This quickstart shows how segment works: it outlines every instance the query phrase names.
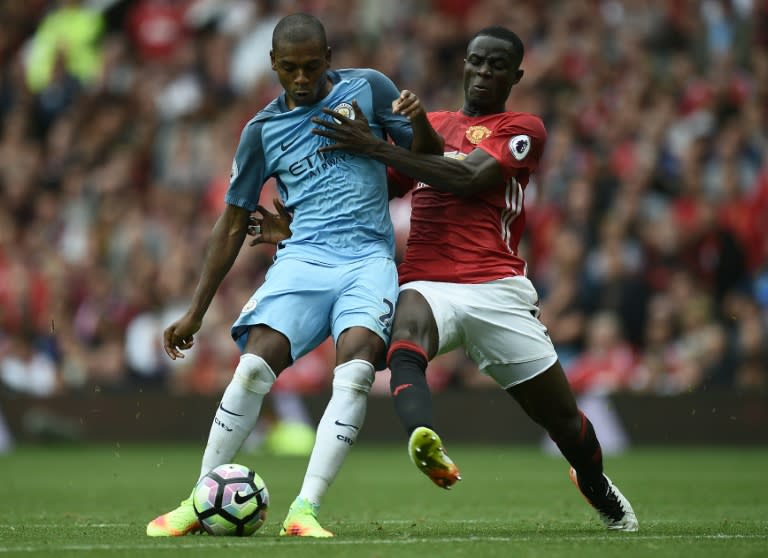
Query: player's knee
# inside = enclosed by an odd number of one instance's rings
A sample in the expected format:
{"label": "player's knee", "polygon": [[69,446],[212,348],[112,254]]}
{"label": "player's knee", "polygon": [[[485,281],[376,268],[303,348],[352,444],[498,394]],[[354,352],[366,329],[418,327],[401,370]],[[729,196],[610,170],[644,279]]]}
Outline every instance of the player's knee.
{"label": "player's knee", "polygon": [[345,364],[357,360],[361,360],[369,362],[376,362],[383,357],[386,345],[384,340],[371,329],[359,326],[355,326],[347,329],[340,335],[336,345],[337,361]]}
{"label": "player's knee", "polygon": [[396,319],[392,332],[392,342],[397,341],[404,341],[423,342],[428,339],[429,331],[425,324],[419,320],[409,317],[405,317],[401,320]]}
{"label": "player's knee", "polygon": [[437,349],[438,339],[437,328],[433,319],[420,318],[408,316],[399,321],[396,317],[395,325],[393,327],[390,348],[398,343],[411,343],[422,347],[424,352],[433,356]]}
{"label": "player's knee", "polygon": [[333,388],[361,392],[367,394],[369,393],[373,383],[375,372],[374,366],[369,362],[359,359],[354,359],[338,365],[334,370]]}
{"label": "player's knee", "polygon": [[276,376],[268,364],[260,357],[253,354],[247,353],[242,355],[234,374],[233,380],[239,383],[246,389],[256,393],[265,394],[269,392],[276,379]]}

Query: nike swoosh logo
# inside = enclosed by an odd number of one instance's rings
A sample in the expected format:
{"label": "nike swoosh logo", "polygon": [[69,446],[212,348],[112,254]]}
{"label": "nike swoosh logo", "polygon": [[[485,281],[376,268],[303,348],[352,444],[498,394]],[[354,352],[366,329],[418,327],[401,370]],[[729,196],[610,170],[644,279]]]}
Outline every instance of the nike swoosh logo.
{"label": "nike swoosh logo", "polygon": [[235,413],[223,407],[223,406],[220,402],[219,409],[220,409],[224,412],[233,416],[236,416],[241,417],[244,415]]}
{"label": "nike swoosh logo", "polygon": [[292,140],[288,142],[281,142],[280,146],[282,151],[285,151],[289,149],[299,138],[297,137]]}
{"label": "nike swoosh logo", "polygon": [[396,387],[393,391],[392,393],[393,397],[396,397],[399,393],[400,392],[405,389],[414,385],[409,383],[407,384],[401,384]]}
{"label": "nike swoosh logo", "polygon": [[256,492],[252,492],[248,494],[242,495],[238,492],[236,492],[234,496],[234,500],[236,504],[240,505],[255,497],[257,494]]}
{"label": "nike swoosh logo", "polygon": [[349,424],[341,422],[338,420],[336,420],[335,423],[337,425],[345,427],[349,427],[355,429],[355,430],[359,430],[359,427],[352,424]]}

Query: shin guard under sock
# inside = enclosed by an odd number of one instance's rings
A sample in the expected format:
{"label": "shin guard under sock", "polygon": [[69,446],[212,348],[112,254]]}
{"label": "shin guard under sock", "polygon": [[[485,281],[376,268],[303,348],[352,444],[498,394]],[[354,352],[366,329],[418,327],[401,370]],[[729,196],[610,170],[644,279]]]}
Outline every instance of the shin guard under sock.
{"label": "shin guard under sock", "polygon": [[432,400],[425,373],[428,362],[426,354],[417,344],[401,341],[393,343],[388,355],[388,364],[391,371],[390,388],[396,413],[409,436],[417,427],[424,426],[432,428],[433,420]]}

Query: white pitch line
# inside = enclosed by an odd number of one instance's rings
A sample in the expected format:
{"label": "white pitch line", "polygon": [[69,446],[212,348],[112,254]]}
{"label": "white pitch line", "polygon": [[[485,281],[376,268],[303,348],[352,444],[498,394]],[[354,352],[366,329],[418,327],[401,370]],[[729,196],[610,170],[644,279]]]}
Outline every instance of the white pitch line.
{"label": "white pitch line", "polygon": [[[148,550],[172,550],[206,548],[211,547],[220,548],[224,544],[229,547],[282,546],[315,543],[338,546],[383,545],[401,545],[473,542],[527,542],[542,541],[543,536],[500,537],[496,536],[488,537],[475,536],[467,537],[380,539],[354,539],[346,540],[339,538],[321,541],[316,539],[309,540],[298,538],[277,540],[270,538],[256,536],[252,538],[202,541],[198,538],[195,543],[180,542],[164,545],[143,543],[139,544],[125,544],[38,546],[0,547],[0,553],[21,552],[103,551]],[[623,534],[616,533],[612,535],[567,535],[555,537],[556,539],[568,541],[622,540],[631,541],[697,540],[768,540],[768,535],[715,534],[711,535],[661,535]]]}
{"label": "white pitch line", "polygon": [[[26,523],[22,524],[0,524],[0,529],[7,529],[11,530],[33,528],[101,528],[105,529],[112,528],[123,528],[140,525],[135,523],[43,523],[37,524]],[[421,520],[387,519],[379,520],[372,519],[365,523],[373,525],[378,524],[406,525],[411,524],[420,524],[428,520]],[[440,520],[440,524],[482,524],[498,520],[494,518],[492,519],[452,519]],[[339,524],[348,524],[342,520]]]}
{"label": "white pitch line", "polygon": [[[141,528],[143,524],[125,522],[127,523],[48,523],[0,524],[0,529],[7,529],[12,530],[34,528],[97,528],[102,529],[117,528],[121,529],[132,527]],[[338,520],[335,524],[342,525],[362,524],[369,525],[431,525],[435,520],[421,519],[371,519],[362,521]],[[439,524],[484,524],[497,522],[498,517],[483,519],[440,519]],[[646,522],[646,526],[652,527],[656,525],[679,523],[680,519],[653,519],[655,520]],[[576,528],[585,525],[585,520],[574,519],[567,523]],[[707,521],[696,522],[701,525],[706,525]]]}
{"label": "white pitch line", "polygon": [[126,523],[57,523],[59,524],[51,523],[35,524],[25,523],[20,525],[8,524],[0,524],[0,529],[7,529],[11,530],[33,528],[104,528],[125,528],[136,524]]}

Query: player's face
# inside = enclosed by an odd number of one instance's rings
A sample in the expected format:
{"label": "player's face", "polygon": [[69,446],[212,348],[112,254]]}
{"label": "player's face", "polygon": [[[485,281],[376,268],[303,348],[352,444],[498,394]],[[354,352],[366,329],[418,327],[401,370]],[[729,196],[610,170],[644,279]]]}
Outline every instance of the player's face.
{"label": "player's face", "polygon": [[518,82],[522,76],[523,71],[519,69],[515,59],[513,48],[509,42],[491,36],[478,36],[468,46],[464,69],[464,79],[465,107],[480,114],[493,113],[503,111],[512,86]]}
{"label": "player's face", "polygon": [[280,82],[286,93],[286,101],[290,109],[300,106],[312,105],[327,95],[331,88],[331,84],[327,78],[326,73],[330,66],[331,54],[330,48],[324,46],[320,40],[310,39],[305,41],[293,43],[286,41],[279,42],[270,53],[272,68],[277,74]]}

